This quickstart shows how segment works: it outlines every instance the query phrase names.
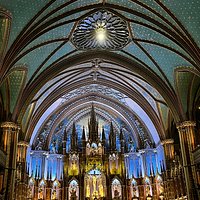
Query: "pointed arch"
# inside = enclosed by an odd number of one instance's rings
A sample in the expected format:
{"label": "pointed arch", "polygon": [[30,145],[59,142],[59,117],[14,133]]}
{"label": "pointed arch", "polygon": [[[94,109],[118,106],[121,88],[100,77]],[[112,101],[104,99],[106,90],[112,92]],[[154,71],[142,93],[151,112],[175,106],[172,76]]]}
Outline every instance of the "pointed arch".
{"label": "pointed arch", "polygon": [[149,177],[145,176],[143,182],[144,180],[144,194],[146,194],[146,197],[151,196],[152,198],[152,190],[151,181]]}
{"label": "pointed arch", "polygon": [[157,194],[159,195],[163,195],[164,191],[164,185],[162,177],[158,174],[157,174],[155,178],[156,186]]}
{"label": "pointed arch", "polygon": [[139,197],[139,191],[137,182],[133,177],[131,180],[131,195],[132,199],[134,197]]}
{"label": "pointed arch", "polygon": [[46,194],[46,189],[45,191],[46,183],[45,179],[43,179],[39,182],[38,195],[38,200],[41,200],[45,198]]}
{"label": "pointed arch", "polygon": [[122,199],[122,188],[121,181],[117,178],[119,177],[115,177],[112,181],[111,189],[112,191],[112,199],[117,200],[118,199]]}
{"label": "pointed arch", "polygon": [[60,190],[59,190],[61,185],[59,181],[57,179],[55,180],[54,181],[52,185],[51,194],[51,200],[54,200],[59,199],[60,194]]}
{"label": "pointed arch", "polygon": [[32,199],[34,194],[35,183],[35,179],[32,177],[31,177],[28,182],[28,186],[27,197],[28,199]]}
{"label": "pointed arch", "polygon": [[79,186],[78,181],[74,178],[70,180],[69,185],[69,192],[68,196],[69,194],[69,199],[72,200],[77,200],[77,197],[79,197]]}

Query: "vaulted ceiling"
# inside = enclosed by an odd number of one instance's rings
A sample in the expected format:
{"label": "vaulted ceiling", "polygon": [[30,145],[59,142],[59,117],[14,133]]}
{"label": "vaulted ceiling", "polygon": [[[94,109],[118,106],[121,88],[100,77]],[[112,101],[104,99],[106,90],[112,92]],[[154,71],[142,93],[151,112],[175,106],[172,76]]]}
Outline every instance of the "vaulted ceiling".
{"label": "vaulted ceiling", "polygon": [[[1,111],[1,120],[11,120],[21,124],[22,130],[21,138],[29,141],[33,132],[39,130],[39,126],[48,121],[52,115],[69,106],[68,114],[64,115],[73,117],[81,109],[90,107],[94,101],[100,116],[106,113],[109,119],[115,116],[121,117],[131,128],[131,119],[127,117],[131,112],[143,124],[150,133],[151,137],[158,143],[158,138],[163,139],[170,137],[168,133],[172,121],[177,122],[194,119],[195,110],[200,106],[199,100],[200,68],[200,52],[199,48],[200,38],[200,5],[198,0],[189,1],[151,0],[119,0],[74,0],[70,1],[58,0],[29,1],[25,0],[0,0],[0,29],[0,43],[1,69],[0,73]],[[95,40],[94,33],[97,26],[104,26],[109,35],[105,44],[98,44]],[[152,130],[153,123],[156,130]],[[62,120],[54,122],[58,123]]]}

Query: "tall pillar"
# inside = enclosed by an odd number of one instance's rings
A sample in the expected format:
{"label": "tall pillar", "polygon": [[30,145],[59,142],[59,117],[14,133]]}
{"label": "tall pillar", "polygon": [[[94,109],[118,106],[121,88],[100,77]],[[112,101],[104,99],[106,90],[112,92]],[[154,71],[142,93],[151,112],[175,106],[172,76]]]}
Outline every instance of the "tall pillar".
{"label": "tall pillar", "polygon": [[26,157],[27,153],[28,143],[24,141],[20,141],[18,144],[17,153],[17,179],[15,192],[15,196],[17,200],[23,200],[27,199],[27,190],[28,180],[28,176],[26,168]]}
{"label": "tall pillar", "polygon": [[4,180],[3,186],[5,189],[5,200],[12,200],[13,198],[15,182],[16,163],[17,147],[18,140],[19,126],[12,122],[4,122],[0,124],[3,131],[3,142],[4,142],[3,146],[4,150],[6,153],[6,164]]}
{"label": "tall pillar", "polygon": [[[174,140],[172,139],[166,139],[161,142],[163,146],[164,150],[165,156],[166,161],[173,161],[174,159]],[[168,163],[165,164],[168,165]]]}
{"label": "tall pillar", "polygon": [[188,198],[188,200],[193,200],[198,199],[195,188],[196,174],[196,173],[193,156],[192,151],[194,150],[195,146],[195,142],[194,136],[195,138],[194,126],[196,125],[195,122],[189,121],[185,121],[183,122],[178,124],[177,127],[179,134],[181,149],[185,177],[186,186]]}
{"label": "tall pillar", "polygon": [[46,200],[50,200],[51,199],[51,195],[52,181],[50,180],[47,181],[46,190]]}
{"label": "tall pillar", "polygon": [[166,171],[164,172],[165,174],[165,179],[164,183],[165,187],[165,198],[167,199],[171,199],[175,198],[174,187],[174,183],[171,174],[172,167],[173,161],[175,157],[174,156],[174,140],[172,139],[166,139],[161,142],[161,143],[164,149],[165,158],[166,162]]}

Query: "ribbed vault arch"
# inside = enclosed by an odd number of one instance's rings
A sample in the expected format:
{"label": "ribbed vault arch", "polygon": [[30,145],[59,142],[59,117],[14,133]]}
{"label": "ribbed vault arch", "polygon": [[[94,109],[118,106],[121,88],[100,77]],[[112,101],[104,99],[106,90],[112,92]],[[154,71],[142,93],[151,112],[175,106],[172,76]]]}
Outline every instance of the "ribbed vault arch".
{"label": "ribbed vault arch", "polygon": [[[140,93],[129,90],[125,86],[113,84],[111,81],[104,82],[106,81],[100,79],[99,80],[95,82],[97,84],[110,87],[121,92],[139,104],[149,116],[157,130],[159,134],[161,139],[165,138],[165,135],[163,129],[161,125],[160,120],[153,109],[147,101]],[[48,96],[45,101],[46,103],[39,106],[36,113],[34,114],[32,119],[32,123],[28,132],[26,139],[30,138],[31,132],[32,134],[33,128],[37,123],[37,122],[48,107],[59,98],[63,96],[65,94],[73,90],[85,85],[93,84],[94,82],[90,79],[86,79],[81,81],[78,81],[70,85],[68,84],[62,86],[64,87],[60,88],[59,86],[58,90],[55,90],[53,94],[48,95]],[[116,102],[112,99],[110,99],[110,102],[115,102],[116,105],[119,102]],[[125,106],[119,105],[122,107],[126,110],[128,110]],[[76,102],[77,99],[73,99],[73,100],[69,102]],[[129,109],[130,113],[134,111]],[[103,98],[109,98],[104,96]],[[81,97],[84,98],[84,95]],[[98,98],[97,95],[96,98]]]}
{"label": "ribbed vault arch", "polygon": [[40,87],[46,83],[46,82],[54,77],[63,70],[81,63],[88,61],[92,59],[98,59],[107,60],[111,61],[117,65],[123,66],[126,69],[130,70],[131,72],[139,74],[141,76],[155,88],[162,95],[172,112],[176,122],[182,121],[185,117],[182,108],[180,107],[179,100],[176,95],[174,91],[166,85],[164,81],[153,72],[147,69],[143,66],[136,62],[134,62],[122,56],[112,52],[98,51],[91,51],[89,52],[84,52],[82,53],[63,60],[53,65],[49,68],[44,71],[30,86],[25,89],[23,97],[22,96],[23,101],[20,102],[18,108],[18,114],[16,111],[16,117],[19,115],[23,115],[28,104]]}
{"label": "ribbed vault arch", "polygon": [[[76,98],[74,98],[62,104],[59,108],[54,111],[51,115],[60,113],[59,115],[54,122],[51,128],[49,135],[48,134],[47,144],[49,144],[51,138],[54,131],[56,127],[64,118],[68,118],[72,120],[72,121],[76,121],[75,118],[81,118],[81,116],[77,117],[77,113],[84,109],[90,109],[92,103],[98,108],[104,110],[108,113],[110,113],[110,116],[117,116],[119,117],[130,127],[136,142],[137,146],[141,145],[140,135],[139,137],[138,131],[135,126],[134,119],[134,114],[138,118],[144,127],[147,134],[153,145],[154,141],[153,137],[144,123],[136,113],[135,113],[125,105],[124,105],[119,102],[118,101],[106,96],[98,94],[92,93],[90,94],[82,95]],[[35,128],[35,125],[31,126]],[[160,137],[162,137],[161,134]],[[43,127],[42,125],[41,128]],[[39,129],[38,132],[40,131]]]}

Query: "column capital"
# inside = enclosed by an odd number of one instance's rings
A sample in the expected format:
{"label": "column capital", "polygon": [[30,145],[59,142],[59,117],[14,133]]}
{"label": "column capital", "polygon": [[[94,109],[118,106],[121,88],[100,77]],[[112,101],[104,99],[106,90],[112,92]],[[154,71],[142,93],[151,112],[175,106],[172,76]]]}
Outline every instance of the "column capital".
{"label": "column capital", "polygon": [[28,147],[29,145],[29,143],[25,141],[20,141],[19,140],[18,145],[23,146],[24,146]]}
{"label": "column capital", "polygon": [[172,139],[166,139],[162,141],[161,142],[162,145],[169,144],[173,144],[174,142],[174,140]]}
{"label": "column capital", "polygon": [[10,122],[6,121],[8,122],[3,122],[0,124],[1,128],[11,128],[20,129],[20,128],[17,124],[13,122]]}
{"label": "column capital", "polygon": [[192,126],[196,126],[196,122],[192,121],[186,121],[182,122],[176,124],[177,129],[180,129],[186,127]]}

